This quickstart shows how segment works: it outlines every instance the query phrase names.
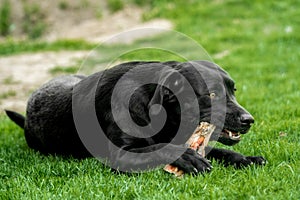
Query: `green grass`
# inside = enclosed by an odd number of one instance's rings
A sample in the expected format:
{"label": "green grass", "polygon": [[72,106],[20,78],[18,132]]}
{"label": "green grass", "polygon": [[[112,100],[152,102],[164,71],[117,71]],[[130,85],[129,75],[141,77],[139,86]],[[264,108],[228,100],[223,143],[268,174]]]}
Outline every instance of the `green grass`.
{"label": "green grass", "polygon": [[95,45],[97,44],[92,44],[88,42],[81,40],[59,40],[51,43],[42,41],[16,41],[10,38],[4,41],[0,42],[0,56],[10,55],[24,53],[32,53],[42,51],[50,51],[71,50],[90,50],[97,46]]}
{"label": "green grass", "polygon": [[78,70],[78,67],[76,66],[71,66],[65,67],[61,66],[57,66],[49,70],[50,74],[54,75],[55,76],[62,74],[76,74]]}
{"label": "green grass", "polygon": [[115,12],[122,10],[124,7],[124,2],[121,0],[107,0],[107,4],[110,11],[114,13]]}
{"label": "green grass", "polygon": [[1,5],[0,6],[0,34],[1,36],[5,36],[9,34],[10,30],[11,22],[11,6],[9,1],[7,0],[3,0]]}
{"label": "green grass", "polygon": [[[198,1],[194,0],[182,1],[165,1],[153,0],[149,9],[144,15],[145,19],[160,17],[168,18],[174,22],[176,30],[180,31],[194,38],[207,50],[211,56],[227,50],[230,54],[217,58],[213,56],[215,62],[225,68],[236,81],[238,90],[236,95],[239,102],[251,112],[255,118],[256,122],[249,133],[243,136],[243,140],[237,145],[229,148],[247,155],[262,155],[267,158],[268,164],[262,168],[253,166],[240,170],[225,168],[213,161],[214,168],[211,173],[195,177],[187,176],[183,179],[179,180],[159,169],[148,173],[136,174],[130,176],[115,174],[95,159],[76,160],[50,156],[44,156],[29,149],[26,144],[22,131],[4,116],[0,116],[0,199],[263,199],[300,199],[300,189],[300,134],[299,81],[300,69],[300,41],[299,32],[300,28],[299,9],[300,3],[296,1],[273,2],[269,1]],[[73,49],[87,49],[91,47],[85,43],[74,43],[70,45],[38,43],[25,43],[21,45],[8,43],[0,44],[0,54],[5,55],[23,52],[33,52],[46,50]],[[120,60],[139,59],[162,60],[175,59],[176,55],[163,52],[132,52],[124,56]],[[113,47],[107,47],[107,55],[114,56]],[[164,40],[160,41],[176,45],[176,41],[170,41]],[[193,53],[193,48],[185,51]],[[5,44],[10,48],[4,49]]]}
{"label": "green grass", "polygon": [[27,4],[25,3],[23,8],[24,12],[24,14],[22,26],[23,32],[27,34],[29,39],[36,39],[42,36],[43,34],[46,30],[48,26],[45,19],[46,19],[46,15],[45,14],[41,9],[39,5],[40,4]]}
{"label": "green grass", "polygon": [[8,77],[4,79],[3,79],[2,83],[6,85],[8,85],[17,84],[18,82],[19,81],[15,81],[12,76],[10,76]]}
{"label": "green grass", "polygon": [[9,90],[9,91],[1,93],[0,94],[0,99],[6,99],[7,98],[16,96],[16,92],[11,90]]}
{"label": "green grass", "polygon": [[[186,35],[179,33],[175,31],[167,31],[167,32],[150,37],[134,41],[132,44],[109,44],[109,42],[105,42],[94,48],[91,56],[84,60],[79,71],[80,73],[89,74],[101,70],[105,68],[114,66],[116,64],[121,62],[141,60],[163,61],[170,60],[184,61],[191,60],[212,60],[206,50],[194,40]],[[169,41],[176,41],[176,44],[174,44]],[[193,49],[193,51],[189,51],[189,49]]]}

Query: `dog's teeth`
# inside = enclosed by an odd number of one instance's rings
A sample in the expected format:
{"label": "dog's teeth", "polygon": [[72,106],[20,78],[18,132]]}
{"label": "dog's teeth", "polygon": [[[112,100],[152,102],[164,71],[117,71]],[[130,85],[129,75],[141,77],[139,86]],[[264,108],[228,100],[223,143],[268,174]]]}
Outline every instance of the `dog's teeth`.
{"label": "dog's teeth", "polygon": [[240,134],[238,133],[231,138],[233,139],[240,139]]}
{"label": "dog's teeth", "polygon": [[240,135],[241,134],[237,133],[227,130],[224,131],[228,134],[229,138],[233,139],[234,140],[240,139]]}

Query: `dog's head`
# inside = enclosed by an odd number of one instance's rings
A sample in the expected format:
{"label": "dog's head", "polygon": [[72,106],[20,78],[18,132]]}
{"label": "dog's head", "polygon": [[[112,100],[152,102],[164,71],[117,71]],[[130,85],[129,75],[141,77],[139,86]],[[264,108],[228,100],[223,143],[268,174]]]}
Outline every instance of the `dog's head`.
{"label": "dog's head", "polygon": [[[234,145],[240,141],[240,134],[244,134],[248,132],[254,120],[250,113],[241,106],[237,101],[235,97],[235,84],[229,74],[215,64],[205,61],[197,61],[178,64],[172,68],[176,70],[168,70],[164,72],[161,77],[163,77],[162,86],[157,88],[149,104],[150,106],[154,104],[161,104],[168,107],[173,110],[173,115],[181,115],[183,110],[187,110],[186,114],[191,112],[191,116],[198,112],[198,122],[209,122],[215,124],[217,128],[212,137],[212,140],[217,140],[226,145]],[[183,96],[189,102],[180,106],[179,105],[178,95]],[[193,89],[194,94],[192,95],[186,88],[186,80]],[[195,97],[198,104],[198,109],[195,110],[194,102]],[[169,85],[173,87],[173,91],[168,89]],[[153,113],[157,113],[161,110],[157,110]],[[176,71],[180,73],[179,75]]]}

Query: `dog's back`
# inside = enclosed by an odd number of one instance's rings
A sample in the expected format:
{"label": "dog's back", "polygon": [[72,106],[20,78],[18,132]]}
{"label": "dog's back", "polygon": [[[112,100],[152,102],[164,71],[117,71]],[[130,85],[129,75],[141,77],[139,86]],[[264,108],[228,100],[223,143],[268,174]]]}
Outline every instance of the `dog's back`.
{"label": "dog's back", "polygon": [[42,86],[32,94],[28,101],[26,113],[26,119],[22,117],[20,114],[10,111],[6,111],[11,120],[18,124],[20,127],[24,128],[25,136],[28,146],[43,153],[59,153],[68,155],[72,149],[76,148],[76,152],[81,152],[80,154],[85,153],[77,149],[82,145],[74,126],[72,114],[72,91],[74,86],[84,78],[84,76],[74,75],[70,75],[68,76],[62,76],[53,79]]}

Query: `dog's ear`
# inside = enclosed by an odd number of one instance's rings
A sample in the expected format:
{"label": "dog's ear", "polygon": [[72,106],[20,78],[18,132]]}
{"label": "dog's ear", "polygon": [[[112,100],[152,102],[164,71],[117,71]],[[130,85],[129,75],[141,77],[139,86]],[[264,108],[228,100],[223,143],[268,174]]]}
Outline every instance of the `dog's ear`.
{"label": "dog's ear", "polygon": [[184,90],[184,78],[177,70],[173,69],[167,69],[161,73],[156,89],[152,98],[149,103],[148,108],[150,109],[151,107],[151,114],[155,114],[154,115],[158,114],[161,110],[162,106],[152,106],[156,104],[162,105],[165,102],[172,102],[176,101],[176,96]]}

